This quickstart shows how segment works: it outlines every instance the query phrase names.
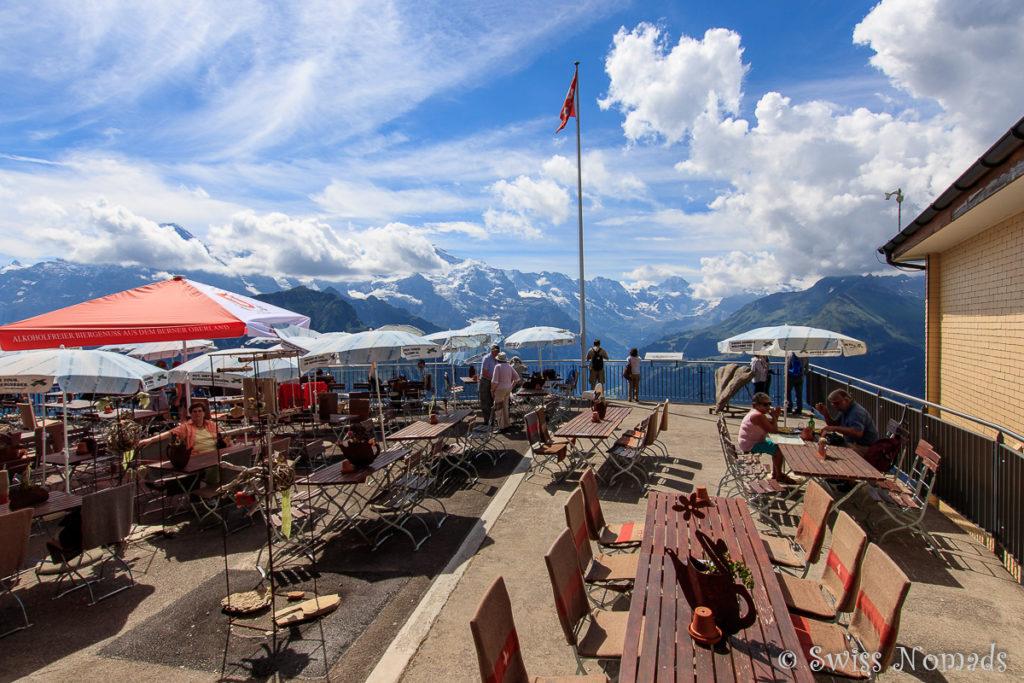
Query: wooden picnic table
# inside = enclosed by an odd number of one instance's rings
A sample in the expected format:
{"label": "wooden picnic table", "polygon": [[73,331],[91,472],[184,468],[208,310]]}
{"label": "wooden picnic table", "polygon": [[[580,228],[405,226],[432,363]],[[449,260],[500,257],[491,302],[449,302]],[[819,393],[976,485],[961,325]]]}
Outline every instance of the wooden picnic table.
{"label": "wooden picnic table", "polygon": [[[643,541],[640,550],[636,581],[632,594],[619,680],[625,683],[640,681],[813,681],[813,674],[804,656],[777,578],[746,504],[741,498],[712,497],[712,507],[702,509],[703,517],[686,520],[681,510],[672,509],[678,496],[654,491],[649,494]],[[684,562],[691,552],[699,558],[704,555],[694,533],[698,528],[713,540],[724,539],[732,559],[744,561],[752,573],[754,588],[750,591],[757,613],[756,621],[746,629],[725,637],[711,648],[697,644],[688,632],[693,610],[677,580],[675,565],[664,549],[672,548]]]}
{"label": "wooden picnic table", "polygon": [[409,448],[395,447],[379,454],[370,465],[347,472],[343,472],[342,468],[344,461],[339,461],[296,480],[295,485],[300,486],[312,485],[319,486],[344,486],[364,483],[374,473],[389,466],[409,453]]}
{"label": "wooden picnic table", "polygon": [[[31,506],[33,510],[33,517],[39,517],[57,513],[69,511],[82,506],[82,497],[78,495],[64,492],[59,490],[51,490],[46,501],[36,505]],[[5,503],[0,505],[0,514],[5,514],[9,512],[9,505]]]}
{"label": "wooden picnic table", "polygon": [[816,456],[817,444],[812,443],[794,444],[781,443],[778,447],[789,468],[796,474],[823,482],[827,480],[841,480],[853,482],[854,486],[834,503],[833,508],[837,509],[861,487],[870,482],[878,482],[885,479],[885,475],[868,462],[855,449],[838,446],[828,446],[826,459],[822,459]]}

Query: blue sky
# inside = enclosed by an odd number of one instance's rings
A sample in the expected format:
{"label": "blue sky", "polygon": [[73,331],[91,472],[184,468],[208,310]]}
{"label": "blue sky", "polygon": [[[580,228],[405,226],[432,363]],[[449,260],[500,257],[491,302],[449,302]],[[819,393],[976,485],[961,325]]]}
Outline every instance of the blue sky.
{"label": "blue sky", "polygon": [[[499,267],[577,273],[575,121],[556,136],[559,108],[579,59],[587,274],[641,284],[682,275],[701,297],[806,286],[825,275],[885,271],[874,250],[896,231],[896,206],[882,195],[900,185],[905,192],[904,219],[914,216],[1024,113],[1024,15],[1012,0],[628,2],[418,2],[65,2],[7,3],[0,10],[0,262],[62,257],[85,262],[137,263],[175,270],[183,266],[337,280],[444,270],[431,246]],[[177,222],[202,240],[210,251],[158,225]]]}

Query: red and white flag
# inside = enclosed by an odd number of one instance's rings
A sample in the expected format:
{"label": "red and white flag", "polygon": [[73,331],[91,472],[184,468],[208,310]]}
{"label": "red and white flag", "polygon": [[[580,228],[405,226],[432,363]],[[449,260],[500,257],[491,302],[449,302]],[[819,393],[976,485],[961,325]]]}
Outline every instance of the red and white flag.
{"label": "red and white flag", "polygon": [[577,86],[577,81],[578,73],[575,73],[562,107],[560,114],[561,124],[555,132],[556,134],[564,128],[569,118],[576,116],[576,107],[575,103]]}

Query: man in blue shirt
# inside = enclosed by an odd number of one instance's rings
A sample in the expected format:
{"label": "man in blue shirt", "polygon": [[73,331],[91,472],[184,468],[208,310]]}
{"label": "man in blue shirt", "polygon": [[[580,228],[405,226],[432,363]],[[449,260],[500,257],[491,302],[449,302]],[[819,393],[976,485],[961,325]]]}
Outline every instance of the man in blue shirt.
{"label": "man in blue shirt", "polygon": [[[804,375],[806,367],[806,361],[798,356],[796,353],[791,351],[788,355],[786,364],[787,368],[787,394],[786,401],[788,414],[795,415],[800,415],[803,411],[803,391]],[[793,396],[795,392],[795,401]]]}
{"label": "man in blue shirt", "polygon": [[489,354],[485,356],[481,364],[480,379],[479,377],[478,388],[480,404],[485,424],[490,424],[493,401],[491,389],[491,384],[493,372],[500,349],[499,345],[495,344],[491,346]]}
{"label": "man in blue shirt", "polygon": [[838,389],[830,394],[828,398],[830,405],[838,412],[834,419],[824,404],[819,402],[815,407],[823,416],[827,424],[821,430],[823,434],[829,431],[841,434],[845,439],[847,445],[863,455],[867,452],[869,446],[879,439],[876,426],[867,410],[855,402],[850,394],[844,390]]}

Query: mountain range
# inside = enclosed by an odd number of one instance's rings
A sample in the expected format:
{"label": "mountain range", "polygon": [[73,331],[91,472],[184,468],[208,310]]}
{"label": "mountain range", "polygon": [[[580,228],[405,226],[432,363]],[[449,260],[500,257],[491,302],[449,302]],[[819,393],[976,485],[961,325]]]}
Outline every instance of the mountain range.
{"label": "mountain range", "polygon": [[[419,273],[400,278],[375,278],[358,282],[306,281],[303,287],[288,279],[265,276],[232,276],[176,269],[169,270],[110,264],[83,264],[54,259],[27,266],[15,263],[0,269],[0,325],[179,274],[231,291],[244,293],[310,316],[313,328],[322,331],[355,331],[390,323],[414,325],[427,332],[461,327],[476,319],[496,319],[506,334],[532,325],[548,325],[574,330],[579,329],[578,281],[560,273],[496,269],[474,259],[461,260],[439,250],[437,254],[449,264],[446,273]],[[753,327],[784,322],[832,328],[867,342],[870,354],[862,358],[821,360],[817,363],[919,396],[923,390],[924,278],[902,275],[889,277],[856,276],[825,278],[806,291],[777,293],[762,298],[750,293],[711,303],[693,298],[687,281],[676,276],[655,284],[630,286],[601,277],[586,281],[588,337],[598,337],[613,358],[623,357],[633,345],[645,351],[683,351],[689,360],[717,357],[716,341]],[[555,347],[555,358],[578,358],[579,346]]]}

